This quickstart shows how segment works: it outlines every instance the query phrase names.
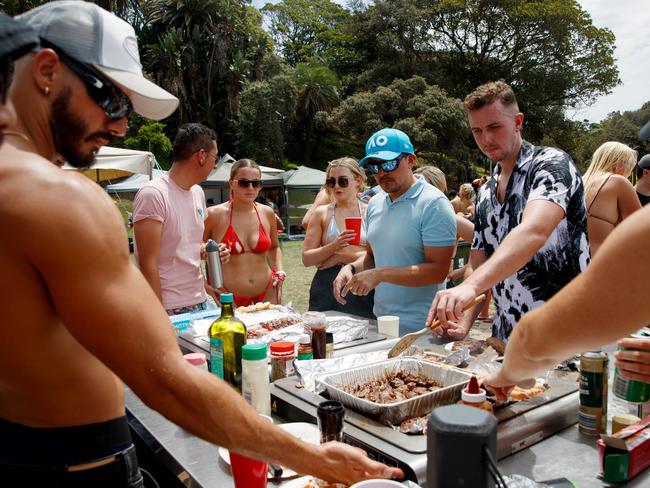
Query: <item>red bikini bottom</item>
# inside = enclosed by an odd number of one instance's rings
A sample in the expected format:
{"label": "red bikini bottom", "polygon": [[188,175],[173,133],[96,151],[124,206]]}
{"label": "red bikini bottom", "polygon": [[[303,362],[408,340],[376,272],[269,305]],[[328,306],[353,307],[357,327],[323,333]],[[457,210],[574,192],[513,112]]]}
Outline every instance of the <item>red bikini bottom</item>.
{"label": "red bikini bottom", "polygon": [[273,275],[272,273],[270,279],[264,291],[259,295],[250,297],[248,296],[240,296],[233,293],[233,300],[237,306],[246,306],[254,304],[259,302],[263,302],[266,295],[268,291],[272,286],[273,282]]}

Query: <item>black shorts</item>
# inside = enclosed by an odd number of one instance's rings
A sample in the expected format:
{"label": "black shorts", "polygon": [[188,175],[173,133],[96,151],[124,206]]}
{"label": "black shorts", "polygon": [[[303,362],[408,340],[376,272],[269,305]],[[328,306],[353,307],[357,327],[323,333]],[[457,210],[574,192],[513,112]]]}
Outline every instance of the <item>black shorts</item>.
{"label": "black shorts", "polygon": [[144,486],[125,416],[105,422],[79,426],[55,428],[35,428],[0,420],[0,478],[3,486],[86,487],[116,487],[139,488]]}
{"label": "black shorts", "polygon": [[337,302],[333,295],[333,282],[343,265],[338,265],[327,269],[317,271],[312,281],[310,289],[309,306],[309,311],[336,311],[343,312],[371,319],[376,318],[373,312],[374,300],[374,289],[366,296],[358,296],[348,293],[345,298],[347,303],[343,305]]}

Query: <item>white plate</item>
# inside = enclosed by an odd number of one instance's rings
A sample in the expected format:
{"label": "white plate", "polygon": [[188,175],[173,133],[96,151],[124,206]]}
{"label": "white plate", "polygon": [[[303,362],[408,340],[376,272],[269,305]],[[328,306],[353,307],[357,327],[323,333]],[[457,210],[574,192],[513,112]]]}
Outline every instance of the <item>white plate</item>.
{"label": "white plate", "polygon": [[[298,423],[291,423],[279,424],[278,427],[306,442],[314,444],[320,444],[320,434],[318,428],[313,424],[296,422]],[[218,451],[221,458],[226,464],[230,465],[229,451],[223,447],[219,447]],[[298,473],[288,468],[283,468],[282,478],[286,478],[294,476]],[[302,486],[306,483],[309,477],[306,477]]]}

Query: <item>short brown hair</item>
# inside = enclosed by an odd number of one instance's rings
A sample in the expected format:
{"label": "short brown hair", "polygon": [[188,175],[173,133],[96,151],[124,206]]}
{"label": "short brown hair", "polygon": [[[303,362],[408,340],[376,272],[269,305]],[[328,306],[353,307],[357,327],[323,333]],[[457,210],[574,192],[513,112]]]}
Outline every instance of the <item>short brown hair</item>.
{"label": "short brown hair", "polygon": [[466,97],[463,103],[466,112],[477,110],[498,100],[506,107],[514,106],[518,109],[517,101],[513,90],[502,78],[501,80],[486,83],[477,88]]}
{"label": "short brown hair", "polygon": [[240,169],[245,168],[253,168],[259,171],[261,176],[261,170],[258,164],[254,160],[245,158],[246,159],[241,159],[237,161],[232,165],[230,173],[230,180],[234,180],[237,173]]}

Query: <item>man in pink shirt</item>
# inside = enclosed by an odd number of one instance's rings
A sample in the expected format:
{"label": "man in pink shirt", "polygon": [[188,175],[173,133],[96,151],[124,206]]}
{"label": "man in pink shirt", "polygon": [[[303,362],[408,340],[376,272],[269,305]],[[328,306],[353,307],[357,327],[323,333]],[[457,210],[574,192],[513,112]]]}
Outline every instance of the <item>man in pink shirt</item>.
{"label": "man in pink shirt", "polygon": [[134,201],[133,217],[137,260],[141,271],[161,301],[169,315],[204,309],[207,301],[206,290],[216,299],[214,292],[205,282],[201,270],[201,250],[204,227],[204,220],[207,215],[204,192],[198,184],[206,179],[216,163],[218,152],[215,131],[201,124],[191,123],[182,126],[177,133],[173,147],[174,160],[170,171],[160,178],[150,181],[138,191]]}

